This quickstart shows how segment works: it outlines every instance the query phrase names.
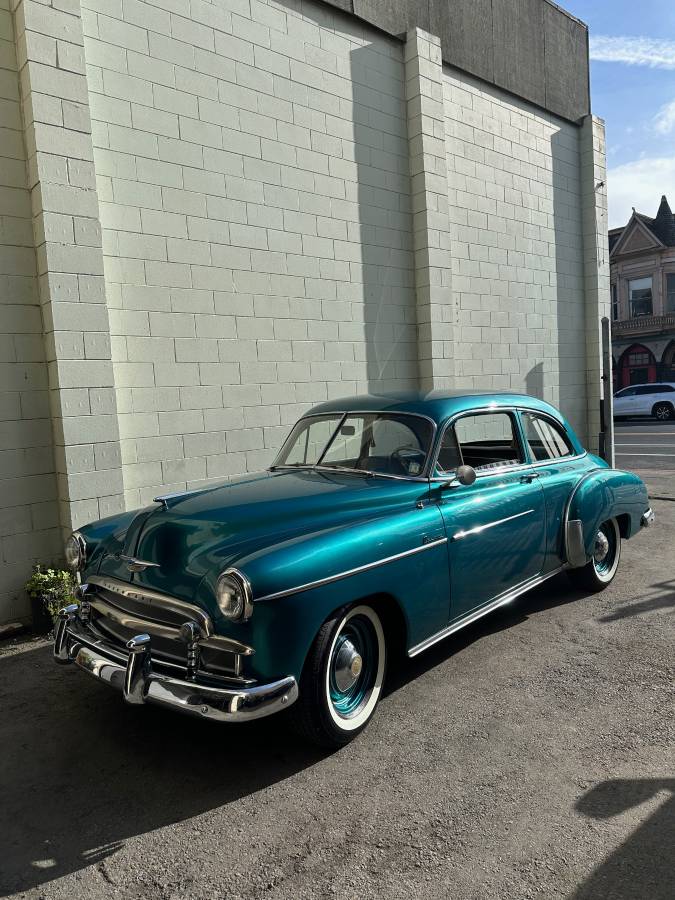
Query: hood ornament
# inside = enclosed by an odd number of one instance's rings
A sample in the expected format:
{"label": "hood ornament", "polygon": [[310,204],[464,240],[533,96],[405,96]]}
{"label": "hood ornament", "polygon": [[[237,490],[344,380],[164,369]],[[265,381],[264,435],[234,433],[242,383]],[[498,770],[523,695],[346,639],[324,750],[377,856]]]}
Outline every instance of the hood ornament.
{"label": "hood ornament", "polygon": [[143,571],[148,568],[158,568],[160,564],[143,560],[130,556],[119,554],[117,558],[124,562],[125,562],[129,571],[134,573]]}

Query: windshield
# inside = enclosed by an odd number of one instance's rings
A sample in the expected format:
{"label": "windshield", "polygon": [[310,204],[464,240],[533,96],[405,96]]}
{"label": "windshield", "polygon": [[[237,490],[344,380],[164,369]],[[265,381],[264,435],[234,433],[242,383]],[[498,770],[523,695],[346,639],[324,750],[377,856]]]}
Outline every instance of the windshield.
{"label": "windshield", "polygon": [[433,423],[421,417],[401,414],[377,413],[349,413],[310,417],[299,420],[281,450],[273,467],[308,467],[330,468],[401,477],[419,477],[423,472],[433,436]]}

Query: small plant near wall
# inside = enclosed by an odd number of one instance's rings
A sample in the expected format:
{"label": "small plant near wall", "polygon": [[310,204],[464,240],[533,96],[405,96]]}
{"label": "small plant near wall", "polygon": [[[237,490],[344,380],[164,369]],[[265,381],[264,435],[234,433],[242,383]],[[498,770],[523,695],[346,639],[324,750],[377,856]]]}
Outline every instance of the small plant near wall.
{"label": "small plant near wall", "polygon": [[54,621],[60,609],[75,601],[74,591],[76,586],[74,576],[69,571],[50,568],[43,569],[41,565],[37,564],[34,569],[33,573],[26,583],[25,588],[31,601],[31,605],[34,631],[44,634],[52,630]]}

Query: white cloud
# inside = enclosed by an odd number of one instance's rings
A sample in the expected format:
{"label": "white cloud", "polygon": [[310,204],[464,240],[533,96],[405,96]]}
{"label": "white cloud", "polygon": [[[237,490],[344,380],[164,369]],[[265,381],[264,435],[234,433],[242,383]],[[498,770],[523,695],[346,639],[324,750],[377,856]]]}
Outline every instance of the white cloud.
{"label": "white cloud", "polygon": [[675,100],[661,107],[654,120],[654,125],[655,129],[659,134],[668,135],[675,131]]}
{"label": "white cloud", "polygon": [[624,226],[628,222],[634,206],[639,212],[655,217],[662,195],[667,194],[671,207],[675,207],[675,156],[663,157],[643,158],[609,169],[608,176],[609,228]]}
{"label": "white cloud", "polygon": [[626,36],[620,37],[597,35],[590,38],[590,55],[592,60],[675,70],[675,41],[655,38]]}

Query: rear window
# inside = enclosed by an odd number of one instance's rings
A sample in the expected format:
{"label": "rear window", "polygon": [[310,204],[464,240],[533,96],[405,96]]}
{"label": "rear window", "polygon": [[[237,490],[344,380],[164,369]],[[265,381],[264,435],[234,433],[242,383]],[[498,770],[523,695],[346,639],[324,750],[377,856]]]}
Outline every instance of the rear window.
{"label": "rear window", "polygon": [[540,461],[561,458],[566,456],[573,455],[574,451],[562,427],[558,424],[547,418],[531,413],[521,413],[525,437],[533,459]]}

